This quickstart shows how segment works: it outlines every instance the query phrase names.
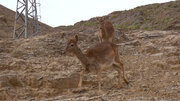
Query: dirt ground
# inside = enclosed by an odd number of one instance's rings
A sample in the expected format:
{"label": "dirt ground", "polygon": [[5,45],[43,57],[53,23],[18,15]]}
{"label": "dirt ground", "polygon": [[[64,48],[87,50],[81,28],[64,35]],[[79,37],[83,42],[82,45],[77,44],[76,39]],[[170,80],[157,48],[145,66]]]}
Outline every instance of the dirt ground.
{"label": "dirt ground", "polygon": [[[83,82],[83,87],[81,91],[77,91],[77,86],[79,79],[79,70],[81,65],[78,59],[71,54],[65,55],[62,54],[66,45],[68,39],[74,35],[70,32],[56,32],[45,35],[38,36],[28,39],[0,39],[0,100],[8,100],[51,101],[60,101],[58,100],[67,101],[178,101],[180,98],[180,30],[172,30],[168,31],[133,31],[125,34],[119,33],[116,34],[116,42],[119,46],[119,53],[124,64],[125,68],[125,74],[130,83],[128,86],[123,81],[123,85],[121,89],[117,89],[117,72],[112,69],[102,72],[102,94],[98,95],[97,79],[95,74],[85,74]],[[97,36],[90,34],[79,33],[79,46],[83,51],[99,42]]]}

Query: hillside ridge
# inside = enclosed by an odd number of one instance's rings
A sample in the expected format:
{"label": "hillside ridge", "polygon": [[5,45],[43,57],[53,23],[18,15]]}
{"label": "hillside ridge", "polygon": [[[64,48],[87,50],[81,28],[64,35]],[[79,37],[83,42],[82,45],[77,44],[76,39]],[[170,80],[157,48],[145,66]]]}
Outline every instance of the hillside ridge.
{"label": "hillside ridge", "polygon": [[[180,30],[180,5],[180,1],[169,1],[171,2],[162,3],[158,3],[141,6],[139,6],[133,9],[121,11],[115,11],[109,14],[105,15],[113,24],[115,28],[116,29],[126,30],[144,30],[148,31],[153,30]],[[68,31],[70,30],[81,31],[89,33],[93,33],[97,31],[97,24],[96,17],[94,17],[88,20],[78,22],[73,25],[67,26],[63,26],[55,27],[54,30],[59,31]]]}

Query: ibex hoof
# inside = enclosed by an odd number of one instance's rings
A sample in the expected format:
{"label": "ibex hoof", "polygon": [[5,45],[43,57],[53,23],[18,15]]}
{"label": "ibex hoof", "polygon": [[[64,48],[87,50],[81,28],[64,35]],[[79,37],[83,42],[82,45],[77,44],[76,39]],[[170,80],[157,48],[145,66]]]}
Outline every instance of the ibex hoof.
{"label": "ibex hoof", "polygon": [[102,90],[98,90],[98,95],[99,95],[103,94]]}
{"label": "ibex hoof", "polygon": [[118,89],[121,89],[123,87],[120,85],[118,85]]}
{"label": "ibex hoof", "polygon": [[87,89],[83,89],[81,88],[79,89],[80,88],[73,90],[73,93],[83,93],[87,91]]}

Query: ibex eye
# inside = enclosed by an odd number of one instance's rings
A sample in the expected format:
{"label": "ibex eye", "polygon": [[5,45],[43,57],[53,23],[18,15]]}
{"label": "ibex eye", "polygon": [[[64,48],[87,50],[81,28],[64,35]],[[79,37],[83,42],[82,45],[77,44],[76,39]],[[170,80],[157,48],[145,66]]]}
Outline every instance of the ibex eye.
{"label": "ibex eye", "polygon": [[74,44],[71,44],[71,46],[74,46]]}

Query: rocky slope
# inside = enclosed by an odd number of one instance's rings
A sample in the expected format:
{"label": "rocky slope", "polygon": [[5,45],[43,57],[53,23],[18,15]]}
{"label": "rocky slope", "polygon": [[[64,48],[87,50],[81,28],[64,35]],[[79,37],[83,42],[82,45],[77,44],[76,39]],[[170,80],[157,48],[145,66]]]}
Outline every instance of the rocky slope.
{"label": "rocky slope", "polygon": [[[126,75],[131,84],[127,86],[123,81],[123,86],[121,89],[117,89],[117,72],[112,69],[103,72],[103,85],[102,83],[103,95],[97,95],[97,84],[96,75],[92,74],[86,74],[83,83],[83,88],[80,92],[76,91],[77,84],[79,79],[79,75],[78,72],[81,66],[81,65],[77,58],[70,54],[66,55],[61,54],[64,50],[67,41],[72,35],[72,33],[56,33],[39,36],[29,39],[14,40],[8,39],[0,41],[0,48],[1,52],[0,57],[0,100],[40,100],[44,101],[45,100],[49,101],[53,100],[63,100],[67,101],[74,100],[89,100],[87,101],[96,100],[110,100],[114,101],[121,100],[131,100],[129,101],[138,100],[176,100],[180,99],[179,97],[180,87],[179,75],[180,69],[180,31],[174,31],[134,31],[130,33],[126,34],[126,36],[129,40],[119,44],[119,54],[121,54],[121,59],[125,65],[125,69]],[[85,34],[79,34],[80,41],[78,43],[82,50],[84,50],[98,42],[96,36]]]}
{"label": "rocky slope", "polygon": [[[121,89],[117,89],[117,72],[112,69],[102,72],[102,87],[103,93],[100,95],[97,94],[98,89],[96,75],[94,74],[84,74],[83,87],[81,91],[76,90],[79,79],[79,70],[81,65],[77,58],[71,54],[64,55],[63,53],[66,46],[66,41],[76,33],[77,33],[79,37],[78,45],[83,51],[99,42],[98,39],[94,34],[97,30],[96,20],[93,18],[89,21],[83,21],[78,23],[73,26],[54,28],[53,32],[46,32],[41,35],[27,39],[14,39],[2,37],[0,39],[0,100],[7,100],[50,101],[60,101],[58,100],[67,101],[113,101],[157,101],[161,100],[166,101],[178,101],[180,98],[180,36],[180,30],[173,27],[169,30],[162,30],[164,29],[147,31],[142,29],[132,30],[115,27],[116,31],[116,38],[115,43],[119,45],[119,49],[120,59],[124,62],[126,77],[130,81],[130,85],[126,85],[123,81],[123,85]],[[11,21],[2,20],[1,24]],[[142,9],[149,6],[144,6],[135,9]],[[4,32],[0,32],[0,35],[5,35]],[[169,5],[167,3],[158,5]],[[172,5],[175,2],[168,2]],[[90,21],[94,21],[94,23],[89,23]],[[127,13],[134,10],[126,11]],[[118,22],[114,22],[115,26]]]}

